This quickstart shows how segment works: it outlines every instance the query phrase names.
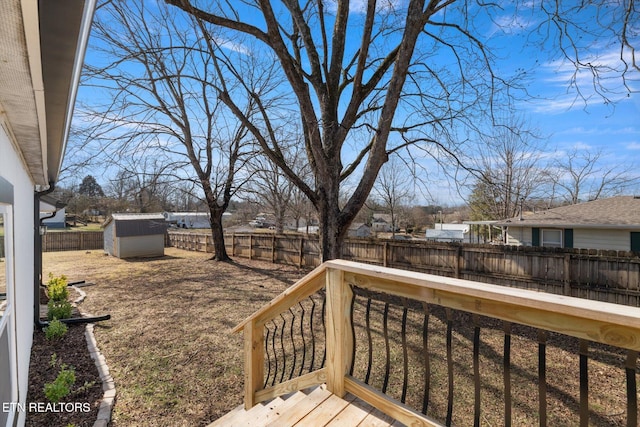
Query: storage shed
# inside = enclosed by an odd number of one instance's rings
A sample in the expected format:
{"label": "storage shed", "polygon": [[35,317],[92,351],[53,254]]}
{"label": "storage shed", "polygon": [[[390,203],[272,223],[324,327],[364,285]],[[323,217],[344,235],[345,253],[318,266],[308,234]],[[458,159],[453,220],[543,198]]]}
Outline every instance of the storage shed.
{"label": "storage shed", "polygon": [[154,214],[122,213],[113,213],[103,225],[104,233],[104,249],[108,254],[119,258],[142,257],[155,257],[164,255],[165,232],[167,227],[164,216],[160,213]]}

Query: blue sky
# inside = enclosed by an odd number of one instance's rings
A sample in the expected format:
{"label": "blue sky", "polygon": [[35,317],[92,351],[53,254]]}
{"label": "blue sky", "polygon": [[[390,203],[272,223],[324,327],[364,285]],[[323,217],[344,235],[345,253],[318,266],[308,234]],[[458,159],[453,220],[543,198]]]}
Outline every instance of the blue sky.
{"label": "blue sky", "polygon": [[[574,69],[573,65],[562,61],[550,42],[541,43],[535,29],[540,23],[540,17],[531,14],[526,1],[516,15],[510,2],[504,2],[490,20],[485,15],[472,25],[497,56],[496,63],[498,73],[509,76],[524,69],[527,73],[527,90],[533,98],[515,102],[512,111],[525,117],[543,138],[540,142],[545,158],[560,157],[573,150],[604,151],[601,161],[619,165],[633,164],[640,153],[640,94],[628,92],[621,87],[621,80],[613,74],[604,82],[613,103],[605,105],[602,97],[594,93],[590,80],[591,74],[584,72],[578,73],[575,86],[570,83]],[[461,188],[434,175],[435,185],[429,188],[430,195],[425,197],[417,195],[416,202],[449,205],[462,203],[469,186]],[[616,48],[605,45],[602,40],[594,39],[582,41],[588,56],[592,52],[594,57],[590,60],[614,64],[617,56]],[[629,76],[628,85],[635,90],[640,89],[640,77],[637,72]],[[353,15],[363,10],[365,0],[352,0],[351,8]],[[246,54],[246,48],[229,41],[229,49]],[[404,0],[379,0],[379,4],[385,3],[404,4]],[[593,19],[587,12],[584,18],[588,20]],[[577,88],[581,91],[582,97],[578,96]],[[92,58],[90,49],[87,57]]]}

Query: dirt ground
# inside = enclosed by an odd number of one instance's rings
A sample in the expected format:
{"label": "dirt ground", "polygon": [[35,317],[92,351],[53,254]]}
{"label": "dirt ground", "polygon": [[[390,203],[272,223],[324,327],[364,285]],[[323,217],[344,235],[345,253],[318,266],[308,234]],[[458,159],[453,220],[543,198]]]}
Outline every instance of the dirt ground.
{"label": "dirt ground", "polygon": [[242,359],[242,336],[230,333],[230,329],[292,284],[306,273],[293,267],[241,259],[232,264],[209,261],[211,255],[168,248],[163,258],[126,260],[105,256],[102,251],[53,252],[44,254],[43,273],[64,274],[72,281],[83,280],[96,284],[82,288],[88,296],[81,306],[83,311],[94,315],[111,314],[111,320],[98,323],[95,328],[96,339],[116,383],[117,395],[111,426],[191,426],[206,425],[241,403],[243,382]]}

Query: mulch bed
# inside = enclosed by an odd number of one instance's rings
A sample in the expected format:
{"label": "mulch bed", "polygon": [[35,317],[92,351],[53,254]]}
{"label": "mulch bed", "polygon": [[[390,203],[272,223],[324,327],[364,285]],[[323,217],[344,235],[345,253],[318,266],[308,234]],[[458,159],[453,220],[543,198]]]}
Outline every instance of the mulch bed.
{"label": "mulch bed", "polygon": [[[74,425],[75,427],[92,426],[96,420],[99,407],[103,394],[101,381],[94,361],[89,354],[85,337],[85,325],[72,325],[65,336],[58,340],[47,340],[44,333],[39,330],[34,330],[32,351],[30,361],[29,384],[27,399],[27,410],[26,425],[37,427],[41,426],[45,427]],[[74,367],[76,380],[70,395],[65,398],[57,405],[53,405],[45,396],[44,385],[55,380],[62,364]],[[52,366],[52,357],[55,353],[56,366]]]}

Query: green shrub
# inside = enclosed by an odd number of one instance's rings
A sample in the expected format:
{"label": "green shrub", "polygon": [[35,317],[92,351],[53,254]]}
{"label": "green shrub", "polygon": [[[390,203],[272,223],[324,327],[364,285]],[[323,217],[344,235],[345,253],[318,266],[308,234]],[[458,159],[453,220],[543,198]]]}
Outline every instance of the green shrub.
{"label": "green shrub", "polygon": [[60,370],[54,382],[45,384],[44,391],[46,398],[53,403],[58,403],[62,399],[70,394],[71,388],[75,382],[75,369],[72,367],[68,367],[64,363],[60,368]]}
{"label": "green shrub", "polygon": [[64,336],[68,332],[68,327],[62,322],[58,318],[54,318],[54,319],[50,321],[48,326],[44,328],[45,335],[48,340],[58,339]]}
{"label": "green shrub", "polygon": [[59,319],[66,319],[71,317],[72,311],[72,304],[68,301],[58,301],[50,300],[47,305],[48,305],[48,320]]}
{"label": "green shrub", "polygon": [[67,277],[63,275],[56,277],[51,273],[49,273],[49,279],[47,283],[47,288],[49,299],[55,301],[66,301],[69,295],[67,285],[68,287]]}

